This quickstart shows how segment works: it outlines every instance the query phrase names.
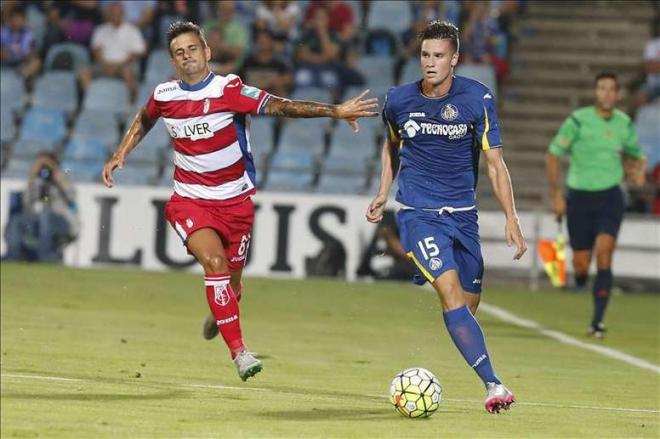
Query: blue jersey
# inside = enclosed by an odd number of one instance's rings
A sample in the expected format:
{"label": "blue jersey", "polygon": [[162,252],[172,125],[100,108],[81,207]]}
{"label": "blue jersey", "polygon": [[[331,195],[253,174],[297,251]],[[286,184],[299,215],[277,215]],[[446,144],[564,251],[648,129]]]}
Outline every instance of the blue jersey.
{"label": "blue jersey", "polygon": [[443,207],[461,208],[476,205],[476,186],[480,151],[502,146],[494,99],[488,87],[477,81],[459,76],[454,76],[448,95],[437,98],[427,97],[422,94],[420,81],[391,88],[387,94],[382,115],[386,126],[388,139],[400,145],[397,201],[409,207],[435,209]]}

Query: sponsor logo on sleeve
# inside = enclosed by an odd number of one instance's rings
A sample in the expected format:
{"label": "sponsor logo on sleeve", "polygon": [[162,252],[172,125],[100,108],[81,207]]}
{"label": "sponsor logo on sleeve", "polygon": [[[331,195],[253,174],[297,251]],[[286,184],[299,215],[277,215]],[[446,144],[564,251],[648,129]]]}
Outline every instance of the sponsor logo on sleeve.
{"label": "sponsor logo on sleeve", "polygon": [[258,99],[260,90],[258,88],[245,85],[242,88],[240,93],[245,96],[252,99],[256,100]]}

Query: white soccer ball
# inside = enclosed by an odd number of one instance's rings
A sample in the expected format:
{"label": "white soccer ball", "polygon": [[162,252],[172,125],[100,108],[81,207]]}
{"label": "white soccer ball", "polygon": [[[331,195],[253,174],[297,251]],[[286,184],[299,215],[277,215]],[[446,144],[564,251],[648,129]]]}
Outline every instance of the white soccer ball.
{"label": "white soccer ball", "polygon": [[442,388],[438,380],[433,373],[423,368],[411,368],[398,373],[394,378],[390,387],[390,401],[398,412],[403,416],[411,418],[428,417],[432,415],[438,409],[442,396]]}

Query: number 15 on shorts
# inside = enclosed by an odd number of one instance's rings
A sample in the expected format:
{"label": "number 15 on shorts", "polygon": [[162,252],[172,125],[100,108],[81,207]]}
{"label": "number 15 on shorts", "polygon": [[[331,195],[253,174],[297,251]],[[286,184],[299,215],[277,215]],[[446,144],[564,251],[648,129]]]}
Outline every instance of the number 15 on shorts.
{"label": "number 15 on shorts", "polygon": [[427,237],[422,240],[418,241],[417,244],[419,248],[424,259],[428,261],[432,257],[439,255],[440,251],[438,247],[434,241],[434,237]]}

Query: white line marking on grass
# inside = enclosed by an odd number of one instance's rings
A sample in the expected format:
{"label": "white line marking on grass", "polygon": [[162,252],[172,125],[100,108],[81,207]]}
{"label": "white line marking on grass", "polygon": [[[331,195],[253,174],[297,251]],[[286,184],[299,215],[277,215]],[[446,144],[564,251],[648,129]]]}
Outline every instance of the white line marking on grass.
{"label": "white line marking on grass", "polygon": [[49,376],[32,375],[16,374],[4,374],[4,373],[0,376],[3,378],[7,377],[8,378],[31,379],[57,381],[78,382],[82,382],[86,380],[81,379]]}
{"label": "white line marking on grass", "polygon": [[604,356],[618,360],[634,366],[660,374],[660,366],[652,363],[640,358],[630,355],[615,349],[590,343],[584,342],[563,332],[552,330],[545,328],[537,322],[522,318],[502,308],[485,303],[481,303],[479,309],[504,321],[520,327],[536,331],[541,334],[565,344],[574,346],[600,354]]}
{"label": "white line marking on grass", "polygon": [[[202,388],[206,389],[227,390],[250,391],[258,391],[300,396],[307,399],[326,400],[344,400],[350,397],[301,394],[294,392],[287,392],[275,389],[255,387],[245,387],[203,384],[181,384],[183,385],[172,384],[173,387]],[[579,409],[609,411],[653,413],[660,413],[660,410],[613,407],[578,405],[568,405],[547,403],[527,402],[516,402],[516,405],[529,406],[535,406],[566,409]],[[64,377],[18,374],[6,374],[4,373],[0,375],[3,378],[35,379],[39,380],[77,382],[85,382],[94,384],[99,382],[92,379],[64,378]],[[442,398],[446,401],[473,404],[481,404],[483,401],[462,399]],[[389,395],[363,395],[371,398],[387,400]],[[137,383],[133,381],[125,381],[128,383]]]}

